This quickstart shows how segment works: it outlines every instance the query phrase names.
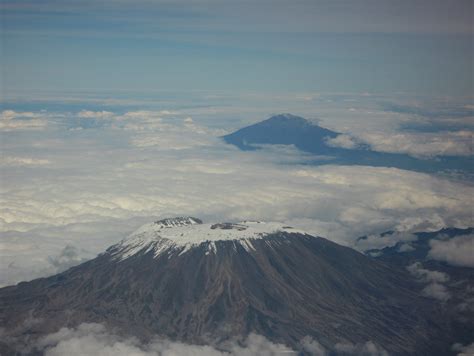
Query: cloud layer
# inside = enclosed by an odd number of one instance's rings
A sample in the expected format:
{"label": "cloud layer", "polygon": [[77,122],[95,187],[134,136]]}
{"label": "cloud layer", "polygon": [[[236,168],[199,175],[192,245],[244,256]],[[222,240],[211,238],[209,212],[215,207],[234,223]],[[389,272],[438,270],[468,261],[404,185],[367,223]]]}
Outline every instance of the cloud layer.
{"label": "cloud layer", "polygon": [[355,138],[348,135],[340,135],[328,141],[329,145],[342,148],[353,149],[357,148],[362,144],[370,146],[372,150],[381,152],[400,153],[404,153],[421,158],[431,158],[435,156],[473,156],[473,140],[474,132],[469,130],[462,130],[460,131],[448,131],[432,133],[407,133],[385,132],[375,132],[362,134]]}
{"label": "cloud layer", "polygon": [[126,337],[106,328],[103,324],[93,323],[84,323],[75,328],[62,328],[58,331],[40,338],[29,347],[44,352],[45,356],[91,356],[95,355],[114,356],[186,356],[190,355],[199,356],[252,356],[256,355],[267,356],[297,355],[303,352],[312,356],[346,355],[375,356],[388,356],[387,351],[370,341],[356,344],[350,343],[339,343],[332,345],[330,349],[325,348],[314,338],[307,336],[300,341],[298,348],[294,350],[282,344],[274,343],[257,334],[251,334],[242,341],[228,341],[218,346],[202,345],[192,345],[157,337],[149,342],[142,342],[134,337]]}
{"label": "cloud layer", "polygon": [[[243,118],[222,122],[221,117],[235,117],[237,109],[231,107],[170,110],[128,110],[82,109],[75,112],[48,113],[4,110],[2,120],[40,120],[45,123],[41,132],[19,128],[14,137],[7,132],[1,132],[4,152],[2,174],[0,220],[2,239],[0,243],[0,286],[54,273],[93,256],[124,237],[142,224],[157,218],[180,215],[192,215],[210,221],[253,219],[281,221],[343,244],[363,249],[393,244],[395,239],[410,241],[410,231],[436,230],[446,226],[465,227],[472,223],[471,209],[474,190],[470,184],[397,169],[354,166],[312,166],[304,164],[310,158],[291,147],[266,147],[256,152],[242,152],[220,141],[219,137],[227,130],[246,125]],[[326,118],[337,118],[342,109],[325,109],[321,98],[321,110]],[[377,239],[370,236],[388,230],[398,231],[392,238]],[[357,121],[334,120],[341,129],[352,123],[352,131],[357,131]],[[391,113],[381,124],[374,120],[372,127],[385,126],[394,119]],[[369,234],[367,239],[356,242],[356,237]],[[345,105],[356,105],[352,98]]]}
{"label": "cloud layer", "polygon": [[274,356],[285,354],[296,355],[294,351],[283,345],[272,343],[260,335],[251,334],[240,344],[235,343],[227,344],[227,351],[221,351],[211,346],[190,345],[165,339],[157,339],[147,343],[142,343],[136,338],[124,337],[108,331],[104,325],[93,323],[84,323],[73,329],[63,328],[55,333],[47,335],[39,340],[36,345],[36,349],[43,350],[46,356],[91,356],[95,355],[114,356],[170,356],[174,355],[181,356],[187,355],[204,356],[249,356],[253,355]]}

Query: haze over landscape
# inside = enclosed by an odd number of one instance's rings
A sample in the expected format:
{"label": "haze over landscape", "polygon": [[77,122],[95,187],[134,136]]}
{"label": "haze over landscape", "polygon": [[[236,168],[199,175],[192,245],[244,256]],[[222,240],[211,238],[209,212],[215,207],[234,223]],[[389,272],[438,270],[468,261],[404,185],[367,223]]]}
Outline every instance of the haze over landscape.
{"label": "haze over landscape", "polygon": [[0,95],[0,355],[215,355],[472,355],[474,351],[474,218],[472,2],[465,0],[266,1],[163,0],[53,1],[4,0],[0,5]]}

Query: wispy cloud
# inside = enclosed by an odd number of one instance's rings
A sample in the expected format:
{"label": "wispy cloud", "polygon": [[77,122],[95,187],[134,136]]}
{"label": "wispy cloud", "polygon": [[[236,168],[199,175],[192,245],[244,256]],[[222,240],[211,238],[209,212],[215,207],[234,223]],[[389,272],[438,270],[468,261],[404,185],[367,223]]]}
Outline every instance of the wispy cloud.
{"label": "wispy cloud", "polygon": [[430,246],[431,248],[429,252],[428,257],[439,261],[443,261],[449,264],[456,266],[474,267],[474,235],[465,235],[461,236],[458,236],[454,238],[445,240],[434,240],[430,241]]}
{"label": "wispy cloud", "polygon": [[30,157],[16,157],[6,156],[4,157],[0,157],[0,166],[40,166],[47,165],[51,164],[51,161],[47,159],[34,158]]}
{"label": "wispy cloud", "polygon": [[369,146],[373,151],[396,153],[405,153],[420,158],[432,158],[436,156],[473,156],[474,131],[463,130],[461,131],[444,131],[432,133],[427,133],[419,132],[415,133],[399,132],[368,132],[355,137],[345,134],[340,135],[328,141],[329,146],[340,147],[350,149],[358,149],[363,144]]}
{"label": "wispy cloud", "polygon": [[0,131],[30,130],[41,130],[47,125],[47,121],[44,114],[40,113],[26,112],[18,112],[11,110],[5,110],[0,113]]}
{"label": "wispy cloud", "polygon": [[124,337],[106,329],[104,325],[95,323],[84,323],[75,328],[63,328],[56,332],[41,338],[35,345],[37,349],[44,351],[46,356],[66,356],[101,355],[112,354],[118,356],[127,356],[131,355],[144,356],[174,355],[217,356],[238,356],[259,355],[266,356],[289,355],[296,355],[297,353],[284,345],[274,343],[259,335],[251,334],[240,343],[235,342],[227,344],[227,351],[220,351],[212,346],[202,345],[194,345],[171,341],[163,338],[158,338],[147,343],[143,343],[132,337]]}
{"label": "wispy cloud", "polygon": [[451,296],[450,292],[447,289],[444,284],[449,280],[449,276],[445,273],[437,271],[425,269],[419,261],[407,267],[408,271],[417,278],[427,284],[421,292],[426,296],[443,301],[447,301]]}
{"label": "wispy cloud", "polygon": [[[189,344],[177,341],[172,341],[167,338],[158,336],[148,341],[142,341],[135,337],[123,334],[119,330],[109,329],[105,325],[97,323],[83,323],[75,327],[63,327],[56,332],[48,334],[37,339],[31,338],[24,340],[20,337],[13,337],[4,331],[0,331],[0,335],[10,344],[20,348],[24,351],[28,352],[33,350],[43,352],[46,356],[107,355],[111,354],[119,356],[125,355],[148,356],[161,356],[168,355],[185,356],[189,355],[200,356],[251,356],[255,355],[268,356],[298,355],[302,353],[314,356],[342,355],[351,356],[359,355],[370,356],[388,356],[387,352],[380,346],[369,340],[364,343],[356,343],[342,342],[325,347],[320,344],[315,338],[308,336],[303,338],[295,349],[290,348],[282,344],[271,341],[260,335],[252,333],[242,339],[229,340],[219,343],[210,339],[208,345],[199,345]],[[31,318],[28,323],[37,323],[40,321]],[[461,345],[456,345],[457,349],[461,349]]]}

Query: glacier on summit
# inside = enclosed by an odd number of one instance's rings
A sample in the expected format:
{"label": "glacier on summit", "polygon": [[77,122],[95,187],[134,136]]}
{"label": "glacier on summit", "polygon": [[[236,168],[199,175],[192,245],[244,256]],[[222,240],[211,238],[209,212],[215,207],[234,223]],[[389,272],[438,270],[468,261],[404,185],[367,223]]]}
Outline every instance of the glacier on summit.
{"label": "glacier on summit", "polygon": [[246,251],[253,249],[252,240],[259,239],[269,235],[281,232],[286,233],[297,233],[305,235],[306,233],[278,222],[246,221],[235,223],[204,223],[199,219],[192,217],[179,217],[160,220],[143,226],[116,245],[107,250],[115,259],[123,260],[139,253],[146,253],[153,251],[155,258],[166,252],[173,253],[177,251],[181,254],[203,243],[208,243],[208,253],[216,252],[216,241],[234,241],[242,245]]}

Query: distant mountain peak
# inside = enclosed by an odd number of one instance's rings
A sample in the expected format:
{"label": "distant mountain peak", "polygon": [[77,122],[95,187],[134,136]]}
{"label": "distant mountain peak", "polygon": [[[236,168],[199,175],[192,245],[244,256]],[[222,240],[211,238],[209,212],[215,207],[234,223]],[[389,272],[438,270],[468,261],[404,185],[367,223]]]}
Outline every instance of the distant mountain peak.
{"label": "distant mountain peak", "polygon": [[269,118],[268,120],[303,120],[307,122],[307,120],[302,117],[288,113],[282,113],[280,114],[274,115]]}
{"label": "distant mountain peak", "polygon": [[155,258],[165,253],[183,253],[204,243],[207,244],[209,253],[217,251],[216,241],[233,241],[241,245],[247,250],[253,249],[252,240],[260,239],[273,234],[282,233],[293,233],[306,234],[306,233],[277,222],[245,221],[238,223],[202,223],[200,219],[189,217],[180,217],[161,220],[142,226],[124,240],[108,249],[109,253],[116,259],[123,260],[138,254],[144,254],[152,252]]}
{"label": "distant mountain peak", "polygon": [[252,125],[243,128],[223,137],[225,142],[235,145],[243,150],[253,150],[258,149],[258,146],[264,144],[281,144],[294,145],[303,151],[314,152],[318,154],[324,154],[329,151],[334,149],[326,145],[326,140],[338,136],[338,133],[322,127],[299,116],[287,113],[277,115],[273,116],[268,119]]}
{"label": "distant mountain peak", "polygon": [[311,154],[313,158],[310,163],[316,165],[332,164],[345,165],[357,165],[381,167],[393,167],[401,169],[431,173],[436,172],[458,172],[468,180],[472,180],[474,170],[471,157],[451,156],[440,156],[435,159],[422,159],[403,153],[375,151],[369,144],[361,142],[357,139],[353,140],[344,135],[337,139],[342,133],[321,126],[316,122],[288,113],[282,113],[243,128],[222,137],[225,142],[233,145],[244,151],[252,151],[261,149],[270,145],[289,145],[295,147],[303,152]]}
{"label": "distant mountain peak", "polygon": [[272,116],[266,120],[265,120],[260,123],[264,125],[266,124],[277,125],[288,125],[296,127],[303,127],[310,126],[319,127],[310,121],[300,116],[295,115],[288,113],[283,113]]}
{"label": "distant mountain peak", "polygon": [[172,218],[168,218],[160,220],[154,222],[154,224],[160,227],[161,228],[167,228],[197,224],[202,224],[202,220],[192,217],[176,217]]}

